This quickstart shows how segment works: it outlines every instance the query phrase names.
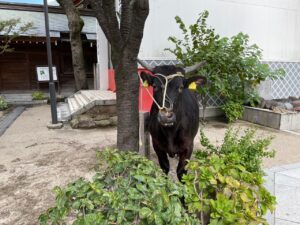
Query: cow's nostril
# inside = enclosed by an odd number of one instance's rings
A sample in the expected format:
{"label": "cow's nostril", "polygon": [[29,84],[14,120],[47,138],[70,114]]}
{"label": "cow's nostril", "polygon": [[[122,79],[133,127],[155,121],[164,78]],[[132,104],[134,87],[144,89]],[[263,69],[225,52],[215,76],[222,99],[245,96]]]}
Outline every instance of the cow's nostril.
{"label": "cow's nostril", "polygon": [[173,112],[167,112],[166,114],[167,118],[172,118],[173,116]]}

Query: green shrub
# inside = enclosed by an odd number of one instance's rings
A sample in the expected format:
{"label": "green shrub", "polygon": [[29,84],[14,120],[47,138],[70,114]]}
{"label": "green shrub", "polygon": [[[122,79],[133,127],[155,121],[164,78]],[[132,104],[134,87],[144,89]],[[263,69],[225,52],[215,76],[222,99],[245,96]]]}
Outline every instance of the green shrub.
{"label": "green shrub", "polygon": [[171,181],[153,162],[134,153],[127,153],[114,150],[108,150],[99,154],[102,161],[106,161],[107,164],[100,169],[91,182],[81,179],[74,182],[63,188],[56,187],[54,190],[56,194],[56,202],[55,207],[49,209],[39,217],[40,224],[60,224],[67,219],[71,220],[74,215],[73,224],[80,225],[78,224],[92,225],[99,224],[103,225],[114,224],[124,225],[141,224],[170,224],[174,225],[195,224],[199,224],[199,221],[193,217],[188,215],[180,200],[183,195],[183,187],[180,183]]}
{"label": "green shrub", "polygon": [[0,111],[2,111],[8,108],[8,105],[4,98],[1,96],[0,97]]}
{"label": "green shrub", "polygon": [[242,118],[242,117],[244,110],[243,104],[239,102],[228,101],[222,106],[222,110],[223,110],[227,118],[229,123],[234,122],[238,119]]}
{"label": "green shrub", "polygon": [[[215,30],[207,25],[207,19],[209,15],[208,11],[203,11],[195,23],[187,27],[179,16],[175,18],[178,25],[183,34],[183,38],[179,39],[175,37],[170,37],[169,40],[175,45],[173,49],[167,49],[176,56],[179,61],[185,66],[189,66],[201,61],[205,61],[206,65],[197,72],[198,74],[206,77],[208,81],[206,86],[198,90],[202,100],[202,105],[205,105],[209,96],[221,95],[225,102],[234,102],[236,106],[238,104],[254,104],[260,100],[257,93],[256,88],[261,82],[267,79],[276,79],[284,75],[284,70],[282,69],[271,71],[268,65],[262,62],[262,50],[256,45],[251,45],[249,35],[240,33],[230,38],[226,37],[220,37],[220,35],[216,34]],[[236,115],[232,116],[228,110],[225,113],[229,120],[234,120],[240,117]],[[234,114],[239,114],[241,110],[237,110]]]}
{"label": "green shrub", "polygon": [[45,98],[45,94],[43,92],[39,91],[36,91],[32,93],[32,99],[35,100],[44,100]]}
{"label": "green shrub", "polygon": [[238,224],[242,225],[251,224],[267,224],[264,216],[268,210],[273,211],[275,206],[275,197],[270,194],[264,187],[263,173],[262,168],[262,157],[273,157],[275,152],[270,152],[266,149],[271,140],[270,138],[254,140],[255,130],[247,130],[244,136],[238,138],[238,131],[229,129],[226,134],[222,146],[218,147],[213,146],[201,131],[201,143],[205,148],[195,153],[195,159],[191,160],[187,166],[188,174],[183,177],[186,188],[185,200],[190,213],[199,213],[203,224],[204,218],[208,216],[209,220],[208,224],[215,225],[219,224],[226,225]]}

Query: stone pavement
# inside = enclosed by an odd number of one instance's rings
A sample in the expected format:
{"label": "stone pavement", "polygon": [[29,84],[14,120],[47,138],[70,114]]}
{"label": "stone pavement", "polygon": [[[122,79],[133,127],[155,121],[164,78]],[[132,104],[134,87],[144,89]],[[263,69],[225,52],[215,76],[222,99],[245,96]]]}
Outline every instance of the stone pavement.
{"label": "stone pavement", "polygon": [[9,127],[21,114],[25,109],[25,107],[21,106],[19,106],[15,108],[10,112],[6,115],[0,118],[0,138],[4,133]]}
{"label": "stone pavement", "polygon": [[300,224],[300,162],[295,164],[290,164],[290,165],[274,167],[266,170],[267,177],[266,178],[267,182],[266,187],[275,195],[277,200],[277,204],[275,212],[273,215],[268,215],[268,220],[271,225],[295,225]]}

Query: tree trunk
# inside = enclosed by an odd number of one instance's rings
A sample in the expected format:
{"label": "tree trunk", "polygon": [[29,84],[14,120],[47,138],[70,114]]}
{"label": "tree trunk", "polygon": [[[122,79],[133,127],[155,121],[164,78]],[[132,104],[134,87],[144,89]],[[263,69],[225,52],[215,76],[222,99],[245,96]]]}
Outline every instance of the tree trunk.
{"label": "tree trunk", "polygon": [[121,6],[121,12],[117,13],[121,16],[117,19],[116,5],[114,0],[100,0],[98,1],[90,0],[91,6],[95,10],[95,14],[102,29],[112,47],[112,60],[115,71],[115,75],[117,98],[118,129],[117,140],[117,146],[119,150],[128,151],[138,151],[139,147],[139,119],[138,106],[139,84],[139,79],[137,75],[137,58],[143,36],[143,32],[146,19],[149,13],[149,0],[120,0]]}
{"label": "tree trunk", "polygon": [[117,92],[117,113],[118,117],[117,138],[117,146],[119,150],[128,151],[138,151],[139,147],[139,122],[138,105],[139,85],[139,81],[137,73],[137,67],[136,60],[128,55],[128,51],[125,51],[123,56],[117,60],[112,60],[115,68],[115,76]]}
{"label": "tree trunk", "polygon": [[74,73],[75,82],[76,90],[86,89],[88,88],[87,79],[85,71],[85,64],[84,60],[82,43],[81,36],[81,32],[84,25],[84,23],[80,16],[78,9],[75,7],[72,0],[58,0],[59,3],[63,8],[67,16],[68,20],[68,24],[70,31],[70,37],[72,56],[73,69]]}

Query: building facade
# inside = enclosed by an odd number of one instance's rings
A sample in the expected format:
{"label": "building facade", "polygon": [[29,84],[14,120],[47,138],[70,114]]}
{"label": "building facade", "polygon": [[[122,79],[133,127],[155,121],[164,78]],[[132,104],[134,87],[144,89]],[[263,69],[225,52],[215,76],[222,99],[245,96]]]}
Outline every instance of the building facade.
{"label": "building facade", "polygon": [[[13,52],[0,55],[0,93],[4,93],[30,91],[38,89],[48,88],[48,83],[38,83],[36,68],[40,66],[45,66],[48,64],[47,59],[45,24],[43,9],[43,5],[15,4],[0,3],[0,20],[7,20],[20,18],[22,23],[32,22],[34,27],[24,34],[10,42],[10,47],[14,48]],[[64,14],[62,9],[58,7],[49,7],[49,18],[51,42],[53,60],[53,64],[56,68],[58,80],[58,85],[63,89],[74,90],[75,84],[73,71],[72,60],[69,37],[69,31],[67,18]],[[96,44],[96,32],[97,22],[89,10],[81,10],[81,14],[85,24],[83,28],[82,35],[87,77],[92,81],[94,76],[93,66],[97,63]],[[1,43],[1,34],[0,41]]]}
{"label": "building facade", "polygon": [[[176,63],[176,57],[164,49],[175,47],[168,41],[168,37],[172,36],[181,37],[182,35],[180,30],[174,19],[176,15],[180,16],[186,25],[195,23],[200,13],[205,10],[209,10],[208,24],[215,28],[217,33],[223,36],[230,37],[240,32],[247,33],[250,37],[251,43],[256,43],[263,51],[263,60],[273,68],[283,68],[287,71],[285,78],[277,81],[267,82],[264,90],[269,89],[267,98],[282,98],[290,96],[300,96],[300,7],[300,0],[208,0],[150,0],[150,13],[146,23],[144,36],[141,47],[139,57],[144,60],[153,65],[172,64]],[[105,58],[105,51],[101,51],[107,44],[103,35],[100,29],[98,29],[98,48],[98,58]],[[102,65],[101,79],[103,84],[102,87],[105,88],[107,83],[105,71],[107,64]],[[215,101],[210,104],[219,104],[219,101]]]}

